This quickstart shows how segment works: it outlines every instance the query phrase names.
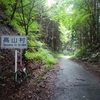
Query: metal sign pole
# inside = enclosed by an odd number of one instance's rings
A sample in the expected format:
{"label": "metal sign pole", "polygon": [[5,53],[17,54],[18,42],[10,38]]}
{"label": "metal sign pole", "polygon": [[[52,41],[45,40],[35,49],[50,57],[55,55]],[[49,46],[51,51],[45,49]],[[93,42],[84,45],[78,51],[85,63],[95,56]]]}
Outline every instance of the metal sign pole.
{"label": "metal sign pole", "polygon": [[20,64],[22,67],[22,49],[20,49]]}
{"label": "metal sign pole", "polygon": [[15,50],[15,73],[17,70],[17,50]]}
{"label": "metal sign pole", "polygon": [[[20,49],[20,64],[22,67],[22,49]],[[22,32],[20,35],[22,36]]]}
{"label": "metal sign pole", "polygon": [[[2,35],[1,38],[1,48],[3,48],[7,49],[5,48],[10,49],[21,49],[20,52],[20,61],[22,64],[22,49],[26,49],[27,47],[27,36],[21,36],[23,35],[18,36],[20,35],[16,36],[17,35],[13,36],[7,35]],[[17,70],[17,50],[15,50],[15,73]]]}

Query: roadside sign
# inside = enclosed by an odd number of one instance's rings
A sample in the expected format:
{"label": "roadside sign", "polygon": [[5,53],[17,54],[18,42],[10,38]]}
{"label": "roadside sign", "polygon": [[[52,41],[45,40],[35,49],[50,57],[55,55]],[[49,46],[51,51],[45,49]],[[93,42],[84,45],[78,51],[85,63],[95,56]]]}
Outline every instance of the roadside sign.
{"label": "roadside sign", "polygon": [[8,36],[10,35],[6,36],[2,35],[4,36],[1,36],[1,48],[5,48],[12,49],[12,48],[19,49],[23,49],[27,48],[27,36],[21,36],[23,35],[18,36],[14,35],[16,36]]}

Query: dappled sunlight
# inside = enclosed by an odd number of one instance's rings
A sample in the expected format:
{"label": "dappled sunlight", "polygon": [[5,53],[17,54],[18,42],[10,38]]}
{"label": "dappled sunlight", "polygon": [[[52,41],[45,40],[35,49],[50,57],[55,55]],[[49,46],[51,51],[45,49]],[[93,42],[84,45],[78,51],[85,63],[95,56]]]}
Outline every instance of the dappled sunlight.
{"label": "dappled sunlight", "polygon": [[73,4],[72,4],[67,8],[65,8],[66,13],[71,14],[72,12]]}
{"label": "dappled sunlight", "polygon": [[50,8],[51,7],[57,2],[54,0],[47,0],[46,2],[46,6]]}

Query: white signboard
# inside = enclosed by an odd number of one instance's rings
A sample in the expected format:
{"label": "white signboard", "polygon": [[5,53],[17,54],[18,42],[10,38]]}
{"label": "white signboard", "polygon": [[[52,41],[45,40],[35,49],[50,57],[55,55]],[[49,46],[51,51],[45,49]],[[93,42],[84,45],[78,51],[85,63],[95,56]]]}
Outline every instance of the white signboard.
{"label": "white signboard", "polygon": [[23,36],[22,35],[18,36],[1,36],[1,48],[16,48],[14,49],[18,48],[23,49],[27,48],[27,36]]}

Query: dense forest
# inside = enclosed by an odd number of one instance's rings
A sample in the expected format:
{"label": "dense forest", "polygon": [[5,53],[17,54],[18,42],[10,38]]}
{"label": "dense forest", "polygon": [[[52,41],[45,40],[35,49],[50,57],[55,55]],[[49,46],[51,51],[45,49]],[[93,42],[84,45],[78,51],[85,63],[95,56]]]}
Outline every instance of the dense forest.
{"label": "dense forest", "polygon": [[[39,48],[44,46],[42,45],[46,45],[49,47],[54,51],[66,54],[66,55],[71,54],[73,54],[76,50],[77,56],[78,56],[82,54],[83,53],[87,53],[89,56],[89,53],[96,51],[99,47],[100,46],[99,41],[100,35],[99,37],[100,27],[99,28],[100,20],[100,15],[99,17],[100,9],[100,1],[98,0],[79,0],[81,1],[75,0],[51,0],[53,1],[45,0],[37,0],[39,1],[33,0],[28,1],[26,0],[7,0],[5,1],[1,0],[0,3],[0,9],[2,14],[3,12],[6,16],[4,24],[11,26],[17,29],[17,32],[14,34],[21,34],[29,36],[28,45],[29,50],[27,51],[26,56],[30,56],[32,52],[42,51],[48,49],[41,49]],[[94,56],[98,56],[98,54],[96,55],[92,55],[94,58]]]}
{"label": "dense forest", "polygon": [[[34,62],[35,70],[34,72],[38,79],[41,79],[45,72],[46,72],[56,63],[59,56],[61,54],[68,56],[71,56],[72,59],[80,60],[83,62],[96,65],[94,67],[96,68],[99,67],[100,56],[100,6],[100,0],[0,0],[0,36],[3,35],[24,35],[28,37],[28,48],[23,50],[23,58],[32,60]],[[13,65],[14,59],[14,49],[2,49],[1,47],[0,52],[0,79],[1,81],[0,86],[1,86],[0,90],[4,90],[5,91],[1,91],[3,95],[5,93],[3,92],[10,90],[11,88],[7,90],[5,90],[7,86],[5,84],[11,82],[12,78],[12,73],[14,69]],[[6,94],[1,97],[4,98]],[[11,100],[10,96],[8,100]],[[36,74],[39,73],[39,76]],[[1,46],[1,42],[0,40],[0,44]]]}
{"label": "dense forest", "polygon": [[[20,35],[20,34],[28,36],[28,48],[27,50],[23,50],[23,56],[28,59],[34,59],[38,61],[43,62],[47,65],[51,65],[55,63],[56,61],[54,57],[56,53],[60,53],[66,55],[74,55],[74,58],[80,59],[86,61],[92,62],[99,61],[100,54],[99,52],[100,42],[99,44],[100,36],[100,1],[98,0],[50,0],[52,1],[46,0],[9,0],[3,1],[5,0],[0,0],[0,12],[1,12],[0,16],[1,20],[1,24],[9,27],[14,30],[16,35]],[[3,57],[1,54],[0,58],[2,59]]]}

